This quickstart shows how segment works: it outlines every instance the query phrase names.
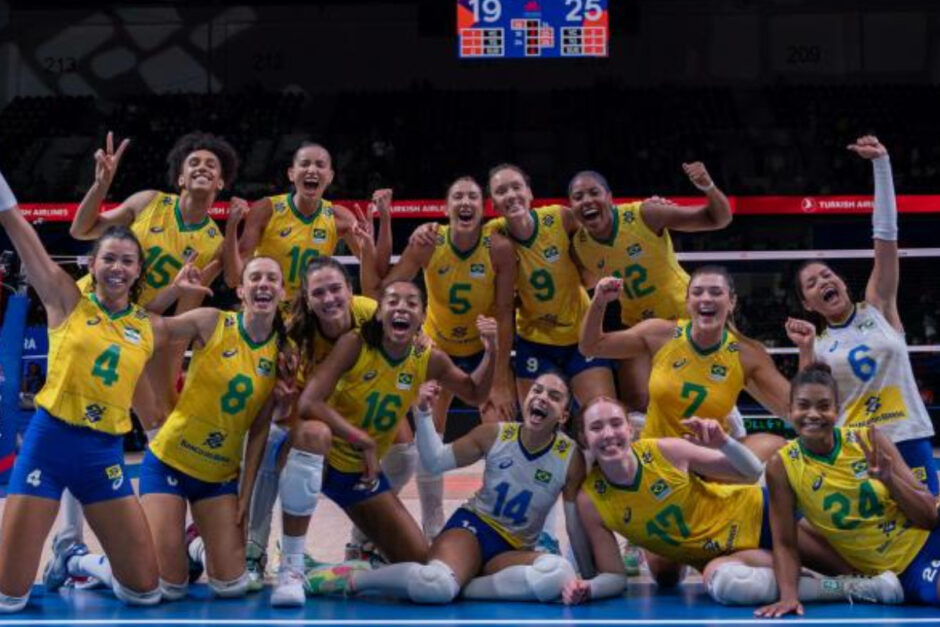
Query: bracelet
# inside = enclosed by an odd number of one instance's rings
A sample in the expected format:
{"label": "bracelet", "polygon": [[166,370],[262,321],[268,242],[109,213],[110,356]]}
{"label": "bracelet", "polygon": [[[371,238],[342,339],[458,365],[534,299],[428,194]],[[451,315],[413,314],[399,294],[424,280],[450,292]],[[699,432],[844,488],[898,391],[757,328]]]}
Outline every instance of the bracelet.
{"label": "bracelet", "polygon": [[700,191],[705,192],[712,190],[716,187],[714,181],[711,181],[709,185],[705,186],[700,185],[692,180],[692,184]]}

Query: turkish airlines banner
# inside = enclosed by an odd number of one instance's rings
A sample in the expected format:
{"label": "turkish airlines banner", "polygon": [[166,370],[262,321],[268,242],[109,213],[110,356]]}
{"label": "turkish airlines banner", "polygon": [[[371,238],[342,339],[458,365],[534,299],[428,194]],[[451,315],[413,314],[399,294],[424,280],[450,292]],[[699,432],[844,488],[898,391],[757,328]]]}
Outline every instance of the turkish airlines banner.
{"label": "turkish airlines banner", "polygon": [[[792,215],[797,214],[820,215],[870,214],[874,208],[872,196],[729,196],[734,215]],[[27,219],[32,222],[71,222],[78,207],[78,203],[24,203],[19,206]],[[439,218],[445,215],[445,204],[443,200],[416,199],[393,201],[392,214],[393,218]],[[899,213],[940,213],[940,195],[902,195],[897,197]],[[681,206],[694,206],[703,204],[702,196],[669,198]],[[217,203],[209,213],[214,219],[225,219],[228,214],[227,203]],[[337,204],[349,207],[359,206],[364,209],[368,207],[368,201],[358,200],[337,200]],[[558,198],[535,199],[534,205],[566,204],[568,199]],[[490,217],[495,215],[491,203],[487,200],[484,213]],[[615,198],[618,204],[642,199],[636,198]],[[102,206],[102,211],[115,207],[117,203],[107,203]]]}

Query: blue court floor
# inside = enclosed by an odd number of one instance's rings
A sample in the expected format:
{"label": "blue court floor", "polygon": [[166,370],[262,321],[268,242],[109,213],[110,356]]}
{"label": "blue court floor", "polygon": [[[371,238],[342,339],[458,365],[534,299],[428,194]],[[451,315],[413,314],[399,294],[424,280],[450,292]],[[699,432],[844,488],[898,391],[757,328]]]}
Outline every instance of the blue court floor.
{"label": "blue court floor", "polygon": [[[657,592],[652,584],[632,584],[627,597],[576,607],[522,603],[459,602],[448,606],[421,606],[380,599],[310,598],[303,609],[274,610],[268,606],[269,590],[242,600],[208,600],[210,594],[205,584],[192,587],[190,600],[143,609],[123,607],[109,592],[100,590],[84,591],[64,590],[57,594],[45,595],[42,586],[36,586],[28,609],[18,615],[0,615],[0,625],[242,625],[463,625],[698,625],[755,625],[773,622],[753,618],[753,608],[726,608],[711,602],[700,585],[683,585],[678,590]],[[786,618],[787,623],[846,625],[891,625],[940,624],[940,609],[934,607],[819,604],[807,606],[807,616]]]}

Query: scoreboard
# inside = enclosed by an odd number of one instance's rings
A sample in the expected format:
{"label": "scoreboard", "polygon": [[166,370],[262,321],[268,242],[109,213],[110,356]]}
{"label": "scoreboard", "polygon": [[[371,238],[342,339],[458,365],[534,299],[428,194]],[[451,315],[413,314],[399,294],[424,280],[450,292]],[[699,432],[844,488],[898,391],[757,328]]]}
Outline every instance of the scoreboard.
{"label": "scoreboard", "polygon": [[469,59],[549,57],[608,57],[609,35],[608,0],[457,0],[457,28],[459,57]]}

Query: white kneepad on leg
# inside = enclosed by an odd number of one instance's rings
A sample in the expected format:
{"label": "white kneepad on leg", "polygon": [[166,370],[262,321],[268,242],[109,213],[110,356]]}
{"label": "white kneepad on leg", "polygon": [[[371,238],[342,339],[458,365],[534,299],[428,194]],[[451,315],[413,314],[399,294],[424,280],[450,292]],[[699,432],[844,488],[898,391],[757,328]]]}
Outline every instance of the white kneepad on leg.
{"label": "white kneepad on leg", "polygon": [[228,581],[224,581],[209,577],[209,586],[216,595],[222,598],[235,598],[244,596],[247,592],[249,581],[248,571],[244,571],[238,578]]}
{"label": "white kneepad on leg", "polygon": [[525,575],[526,583],[537,600],[543,602],[555,601],[559,598],[564,587],[568,582],[576,578],[576,574],[571,564],[564,558],[556,555],[546,554],[538,557],[531,565],[526,568]]}
{"label": "white kneepad on leg", "polygon": [[176,601],[187,597],[189,584],[188,583],[178,584],[171,583],[160,578],[159,583],[162,599],[166,601]]}
{"label": "white kneepad on leg", "polygon": [[731,562],[719,566],[712,575],[707,585],[708,594],[716,601],[726,605],[756,605],[772,603],[778,599],[779,592],[773,569],[764,567],[751,567],[738,562]]}
{"label": "white kneepad on leg", "polygon": [[322,483],[323,461],[323,456],[291,448],[279,480],[279,490],[283,511],[288,514],[296,516],[310,516],[315,509]]}
{"label": "white kneepad on leg", "polygon": [[447,564],[439,560],[432,560],[426,565],[422,565],[413,571],[413,577],[408,581],[407,592],[411,600],[418,603],[449,603],[459,594],[460,589],[453,571]]}
{"label": "white kneepad on leg", "polygon": [[6,595],[0,592],[0,613],[14,613],[23,610],[27,604],[30,597],[29,593],[21,597],[17,597]]}
{"label": "white kneepad on leg", "polygon": [[128,605],[147,606],[152,606],[160,603],[163,597],[161,589],[159,585],[155,589],[144,592],[137,592],[124,586],[115,578],[112,579],[112,589],[116,597],[124,603]]}

